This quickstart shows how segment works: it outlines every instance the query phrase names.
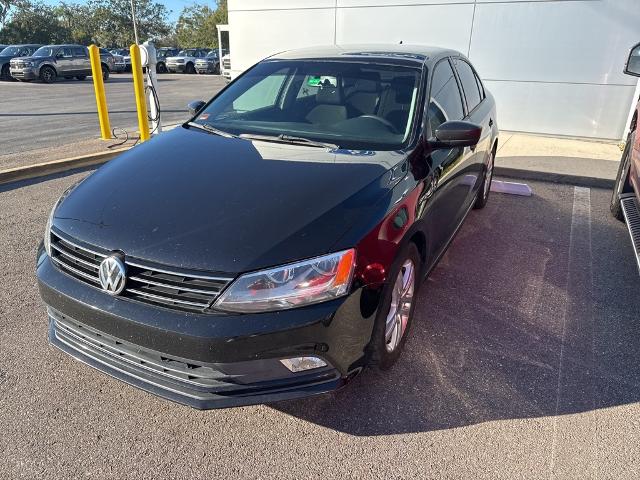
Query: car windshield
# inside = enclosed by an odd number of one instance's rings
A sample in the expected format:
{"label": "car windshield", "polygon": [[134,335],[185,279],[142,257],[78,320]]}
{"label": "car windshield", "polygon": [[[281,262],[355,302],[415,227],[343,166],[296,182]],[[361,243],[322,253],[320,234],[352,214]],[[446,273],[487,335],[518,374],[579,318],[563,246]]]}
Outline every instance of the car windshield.
{"label": "car windshield", "polygon": [[218,53],[215,51],[211,51],[205,56],[208,58],[216,58],[218,57]]}
{"label": "car windshield", "polygon": [[183,50],[179,52],[177,56],[180,57],[190,57],[195,55],[196,51],[197,50],[193,49],[191,50]]}
{"label": "car windshield", "polygon": [[42,47],[40,48],[34,52],[33,56],[36,57],[46,57],[53,56],[53,53],[55,49],[51,47]]}
{"label": "car windshield", "polygon": [[195,119],[195,123],[206,124],[218,130],[235,135],[260,135],[282,140],[282,135],[338,145],[340,148],[363,150],[394,150],[403,148],[410,137],[420,84],[421,68],[393,62],[388,63],[335,61],[276,61],[262,62],[240,77],[211,102]]}
{"label": "car windshield", "polygon": [[20,51],[20,47],[15,47],[9,46],[0,51],[0,55],[5,56],[14,55],[18,55],[19,51]]}

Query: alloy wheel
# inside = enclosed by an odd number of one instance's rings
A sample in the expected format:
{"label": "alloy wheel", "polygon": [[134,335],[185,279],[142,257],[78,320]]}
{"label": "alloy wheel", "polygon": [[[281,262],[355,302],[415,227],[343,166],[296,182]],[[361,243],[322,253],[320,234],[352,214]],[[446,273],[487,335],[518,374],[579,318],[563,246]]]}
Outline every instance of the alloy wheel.
{"label": "alloy wheel", "polygon": [[412,305],[415,287],[415,265],[411,259],[407,259],[398,273],[392,291],[390,308],[386,319],[385,334],[385,345],[387,352],[391,353],[399,346],[406,330]]}

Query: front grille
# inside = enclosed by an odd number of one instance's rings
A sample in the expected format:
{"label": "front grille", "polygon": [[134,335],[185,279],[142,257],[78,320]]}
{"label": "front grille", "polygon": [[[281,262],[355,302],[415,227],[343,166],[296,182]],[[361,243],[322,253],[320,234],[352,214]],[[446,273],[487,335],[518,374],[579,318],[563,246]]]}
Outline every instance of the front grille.
{"label": "front grille", "polygon": [[226,69],[230,69],[231,67],[231,63],[230,59],[223,59],[223,67]]}
{"label": "front grille", "polygon": [[[124,262],[127,268],[126,285],[120,296],[142,302],[185,311],[206,312],[233,278],[187,273],[147,264],[143,262],[125,257]],[[97,248],[82,246],[76,241],[52,230],[51,235],[51,258],[54,264],[66,273],[84,282],[101,289],[98,273],[100,263],[113,252],[101,251]]]}
{"label": "front grille", "polygon": [[147,349],[124,341],[77,322],[53,310],[48,310],[55,324],[56,336],[61,340],[72,346],[80,346],[84,353],[90,352],[95,357],[105,356],[114,358],[171,380],[187,383],[196,388],[210,389],[213,388],[220,389],[236,385],[232,377],[216,369],[211,365],[194,363],[194,362],[168,356],[162,353]]}

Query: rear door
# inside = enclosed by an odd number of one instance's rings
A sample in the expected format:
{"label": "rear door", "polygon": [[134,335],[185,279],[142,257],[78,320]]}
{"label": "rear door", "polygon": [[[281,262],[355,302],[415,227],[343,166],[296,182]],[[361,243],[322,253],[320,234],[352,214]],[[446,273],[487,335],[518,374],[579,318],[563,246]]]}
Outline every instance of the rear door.
{"label": "rear door", "polygon": [[466,166],[464,175],[468,176],[469,183],[468,202],[475,200],[475,194],[480,185],[484,168],[484,163],[491,147],[491,128],[493,124],[491,107],[486,99],[484,88],[477,74],[469,62],[460,57],[455,57],[453,63],[464,95],[467,113],[466,121],[482,126],[482,134],[479,142],[476,147],[467,149],[470,153],[470,163]]}
{"label": "rear door", "polygon": [[90,60],[88,54],[88,50],[84,47],[73,47],[74,65],[75,72],[79,75],[91,75],[91,71]]}

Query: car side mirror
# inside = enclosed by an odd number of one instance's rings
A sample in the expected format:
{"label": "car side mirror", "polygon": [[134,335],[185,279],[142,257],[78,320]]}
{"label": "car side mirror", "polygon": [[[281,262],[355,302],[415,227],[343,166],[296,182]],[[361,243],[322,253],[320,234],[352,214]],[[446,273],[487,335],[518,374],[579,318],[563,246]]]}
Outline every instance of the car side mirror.
{"label": "car side mirror", "polygon": [[471,147],[475,146],[479,142],[482,131],[482,127],[474,123],[463,121],[449,121],[440,125],[435,132],[435,137],[429,140],[430,146],[435,149],[440,148]]}
{"label": "car side mirror", "polygon": [[627,61],[625,65],[624,73],[633,76],[640,77],[640,44],[636,44],[630,51]]}
{"label": "car side mirror", "polygon": [[201,100],[195,100],[197,101],[193,101],[188,104],[188,108],[190,115],[195,116],[205,105],[207,103]]}

